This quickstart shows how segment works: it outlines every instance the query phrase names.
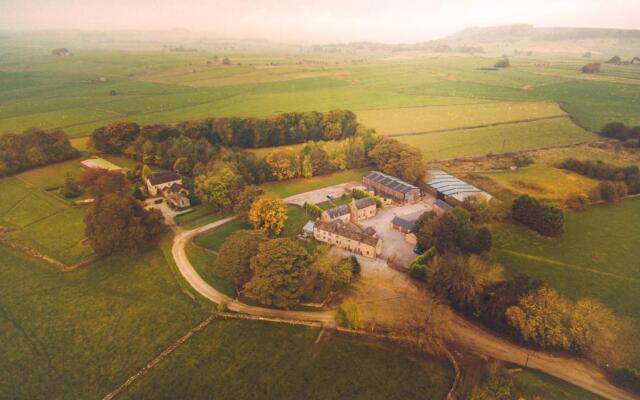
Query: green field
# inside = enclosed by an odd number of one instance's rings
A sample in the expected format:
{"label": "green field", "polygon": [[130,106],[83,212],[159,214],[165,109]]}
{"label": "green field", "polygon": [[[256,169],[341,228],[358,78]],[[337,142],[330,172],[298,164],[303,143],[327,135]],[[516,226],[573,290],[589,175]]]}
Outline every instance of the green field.
{"label": "green field", "polygon": [[186,345],[176,351],[167,362],[162,364],[129,391],[124,398],[139,399],[211,398],[222,399],[389,399],[439,399],[445,397],[453,378],[452,371],[446,362],[415,356],[410,351],[389,343],[332,333],[318,344],[314,343],[320,330],[259,322],[230,321],[215,321]]}
{"label": "green field", "polygon": [[640,199],[629,199],[613,205],[598,206],[582,212],[566,213],[565,232],[560,238],[552,240],[542,238],[532,233],[524,227],[507,224],[495,230],[495,244],[493,253],[497,260],[504,265],[508,274],[523,273],[535,278],[541,278],[560,291],[573,299],[586,296],[598,299],[611,307],[621,316],[633,318],[636,322],[640,322],[640,299],[637,295],[640,291],[640,273],[636,261],[640,255],[638,240],[640,236],[640,226],[636,222],[640,217]]}
{"label": "green field", "polygon": [[268,183],[261,186],[267,193],[271,193],[283,198],[333,185],[351,182],[358,182],[362,180],[362,176],[366,169],[358,169],[356,170],[350,170],[319,176],[308,178],[301,178],[285,181]]}
{"label": "green field", "polygon": [[73,264],[92,254],[91,248],[84,244],[84,208],[72,208],[68,202],[59,197],[56,191],[46,191],[45,188],[56,187],[63,182],[65,170],[74,171],[78,168],[76,161],[31,171],[11,177],[0,179],[0,225],[7,230],[7,235],[12,239],[64,263]]}
{"label": "green field", "polygon": [[359,120],[367,126],[373,127],[380,133],[388,135],[400,135],[408,133],[418,133],[481,126],[493,124],[553,117],[567,115],[556,104],[545,102],[491,102],[487,103],[449,106],[411,107],[389,109],[367,110],[358,110],[357,115]]}
{"label": "green field", "polygon": [[189,260],[200,276],[208,283],[217,290],[232,298],[236,297],[235,285],[230,281],[216,274],[213,269],[217,257],[215,253],[209,251],[205,248],[197,247],[193,243],[189,243],[186,249]]}
{"label": "green field", "polygon": [[398,136],[397,140],[412,145],[421,150],[426,160],[441,160],[462,157],[477,156],[494,153],[512,152],[537,148],[586,142],[598,139],[597,135],[588,132],[577,126],[568,118],[554,119],[470,129],[414,135]]}
{"label": "green field", "polygon": [[251,225],[244,219],[237,219],[221,226],[213,230],[204,233],[194,238],[194,242],[198,245],[217,252],[223,244],[227,237],[237,230],[246,229],[251,229]]}

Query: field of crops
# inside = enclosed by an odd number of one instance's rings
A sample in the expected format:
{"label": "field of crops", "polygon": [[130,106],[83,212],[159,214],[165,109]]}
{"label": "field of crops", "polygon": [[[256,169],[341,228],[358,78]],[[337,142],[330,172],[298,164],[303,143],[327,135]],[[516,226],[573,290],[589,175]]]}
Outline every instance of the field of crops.
{"label": "field of crops", "polygon": [[558,118],[531,122],[510,124],[471,129],[465,129],[414,135],[397,136],[397,140],[412,145],[421,150],[426,160],[435,160],[484,155],[490,153],[494,154],[532,149],[537,148],[586,142],[596,140],[598,136],[584,130],[576,125],[568,118]]}
{"label": "field of crops", "polygon": [[617,204],[596,207],[582,212],[571,212],[566,215],[565,232],[560,238],[553,240],[543,239],[520,226],[506,225],[495,231],[495,256],[505,267],[508,274],[523,273],[533,277],[543,279],[551,285],[572,298],[589,296],[600,300],[611,307],[622,316],[631,317],[640,323],[640,300],[637,295],[640,291],[640,272],[635,261],[640,257],[640,250],[637,239],[640,235],[640,227],[636,222],[640,217],[640,199],[630,199]]}
{"label": "field of crops", "polygon": [[390,135],[400,135],[410,133],[418,133],[474,127],[519,121],[561,116],[567,115],[555,104],[544,102],[492,102],[488,103],[448,106],[416,107],[370,110],[357,110],[358,119],[367,126],[375,128],[379,133]]}

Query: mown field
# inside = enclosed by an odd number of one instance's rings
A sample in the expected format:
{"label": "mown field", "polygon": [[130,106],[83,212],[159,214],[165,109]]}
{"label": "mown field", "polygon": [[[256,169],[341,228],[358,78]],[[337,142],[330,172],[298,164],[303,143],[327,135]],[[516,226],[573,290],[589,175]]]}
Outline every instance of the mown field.
{"label": "mown field", "polygon": [[575,125],[568,117],[522,123],[516,123],[472,129],[465,129],[433,133],[405,135],[396,137],[399,141],[412,145],[421,150],[426,160],[439,160],[464,157],[485,155],[491,153],[495,154],[527,150],[536,148],[580,143],[594,140],[599,137]]}
{"label": "mown field", "polygon": [[0,180],[0,225],[6,229],[6,234],[14,240],[65,263],[73,264],[92,254],[91,248],[83,243],[84,237],[84,208],[75,208],[59,196],[55,188],[63,183],[65,173],[69,172],[75,175],[79,174],[78,160],[68,162],[30,171]]}
{"label": "mown field", "polygon": [[600,300],[615,310],[621,316],[633,318],[636,322],[640,322],[640,301],[637,295],[640,291],[640,273],[636,261],[640,255],[638,240],[640,236],[640,227],[637,223],[640,217],[640,199],[629,199],[616,204],[599,206],[580,212],[566,213],[565,232],[560,238],[552,240],[540,238],[521,226],[507,224],[495,230],[495,248],[493,252],[498,261],[504,265],[508,274],[524,273],[532,277],[543,279],[558,290],[572,298],[593,297]]}
{"label": "mown field", "polygon": [[[86,136],[97,127],[116,120],[127,119],[146,124],[218,116],[260,116],[289,111],[328,110],[334,108],[361,110],[365,123],[384,132],[424,130],[434,127],[458,127],[496,121],[527,119],[559,113],[556,103],[574,116],[580,124],[594,131],[614,118],[630,123],[639,123],[640,105],[637,99],[637,83],[640,79],[640,68],[632,66],[605,67],[605,71],[594,80],[579,73],[577,60],[570,63],[514,57],[511,68],[499,71],[482,71],[477,68],[490,66],[495,60],[478,57],[411,58],[377,57],[365,64],[354,64],[336,55],[322,55],[304,61],[294,55],[279,56],[240,54],[230,55],[234,65],[224,66],[212,61],[212,53],[123,52],[102,50],[85,50],[64,58],[15,52],[0,61],[0,132],[19,131],[34,126],[44,128],[62,128],[75,137]],[[418,107],[437,106],[422,114],[419,108],[408,108],[418,115],[401,115],[402,107]],[[436,107],[446,111],[441,122],[433,121]]]}
{"label": "mown field", "polygon": [[380,133],[393,136],[411,133],[424,133],[441,130],[448,130],[527,120],[531,120],[567,115],[556,104],[547,102],[489,102],[476,104],[444,106],[408,107],[391,109],[357,110],[358,119],[367,126],[374,127]]}
{"label": "mown field", "polygon": [[236,399],[338,399],[342,398],[365,399],[403,399],[444,398],[454,375],[446,362],[413,355],[410,351],[393,344],[340,334],[330,334],[318,343],[314,343],[320,330],[257,322],[243,322],[230,320],[214,322],[185,346],[177,350],[168,361],[161,365],[127,393],[123,398],[138,399],[151,397],[157,399],[196,398]]}

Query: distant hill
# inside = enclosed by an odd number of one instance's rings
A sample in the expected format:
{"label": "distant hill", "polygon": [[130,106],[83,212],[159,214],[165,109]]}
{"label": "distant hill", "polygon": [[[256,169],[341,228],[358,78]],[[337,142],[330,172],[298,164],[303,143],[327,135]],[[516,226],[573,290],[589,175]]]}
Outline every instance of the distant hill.
{"label": "distant hill", "polygon": [[581,40],[604,39],[636,39],[640,40],[640,30],[626,30],[603,28],[572,28],[568,27],[548,28],[538,28],[531,25],[510,25],[506,26],[484,27],[476,27],[468,28],[443,38],[439,42],[456,44],[461,43],[469,44],[470,43],[476,44],[502,42],[531,41],[562,41]]}

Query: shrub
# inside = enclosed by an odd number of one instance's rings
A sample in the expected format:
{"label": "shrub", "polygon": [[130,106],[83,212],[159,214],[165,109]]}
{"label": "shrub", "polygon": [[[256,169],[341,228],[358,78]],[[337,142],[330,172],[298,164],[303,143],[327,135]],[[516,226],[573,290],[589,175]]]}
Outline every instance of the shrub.
{"label": "shrub", "polygon": [[341,305],[337,311],[336,316],[336,322],[341,326],[351,329],[360,329],[364,326],[361,318],[359,305],[352,299],[346,299]]}
{"label": "shrub", "polygon": [[493,66],[496,68],[507,68],[510,66],[510,62],[508,58],[504,58],[500,60]]}
{"label": "shrub", "polygon": [[547,236],[559,236],[563,231],[564,219],[564,215],[560,209],[550,205],[543,204],[538,200],[528,195],[522,195],[515,200],[512,207],[512,218],[517,221],[527,226],[541,234]]}
{"label": "shrub", "polygon": [[581,73],[590,73],[588,74],[599,73],[601,70],[601,64],[599,63],[591,63],[582,67],[581,71],[583,72]]}
{"label": "shrub", "polygon": [[414,263],[413,262],[410,266],[409,271],[409,276],[417,280],[426,281],[427,272],[427,268],[426,265]]}
{"label": "shrub", "polygon": [[306,201],[303,205],[303,209],[313,216],[317,218],[321,215],[323,211],[320,207],[315,204],[307,202]]}
{"label": "shrub", "polygon": [[619,200],[624,197],[628,194],[628,189],[625,183],[618,181],[619,182],[604,181],[599,184],[599,190],[601,199],[608,202],[614,202]]}
{"label": "shrub", "polygon": [[358,257],[352,256],[349,257],[349,262],[350,260],[352,273],[354,276],[358,276],[360,274],[361,270],[361,266],[357,258]]}
{"label": "shrub", "polygon": [[568,196],[565,203],[570,209],[575,210],[581,210],[585,209],[588,204],[589,200],[588,196],[582,193],[573,193]]}

